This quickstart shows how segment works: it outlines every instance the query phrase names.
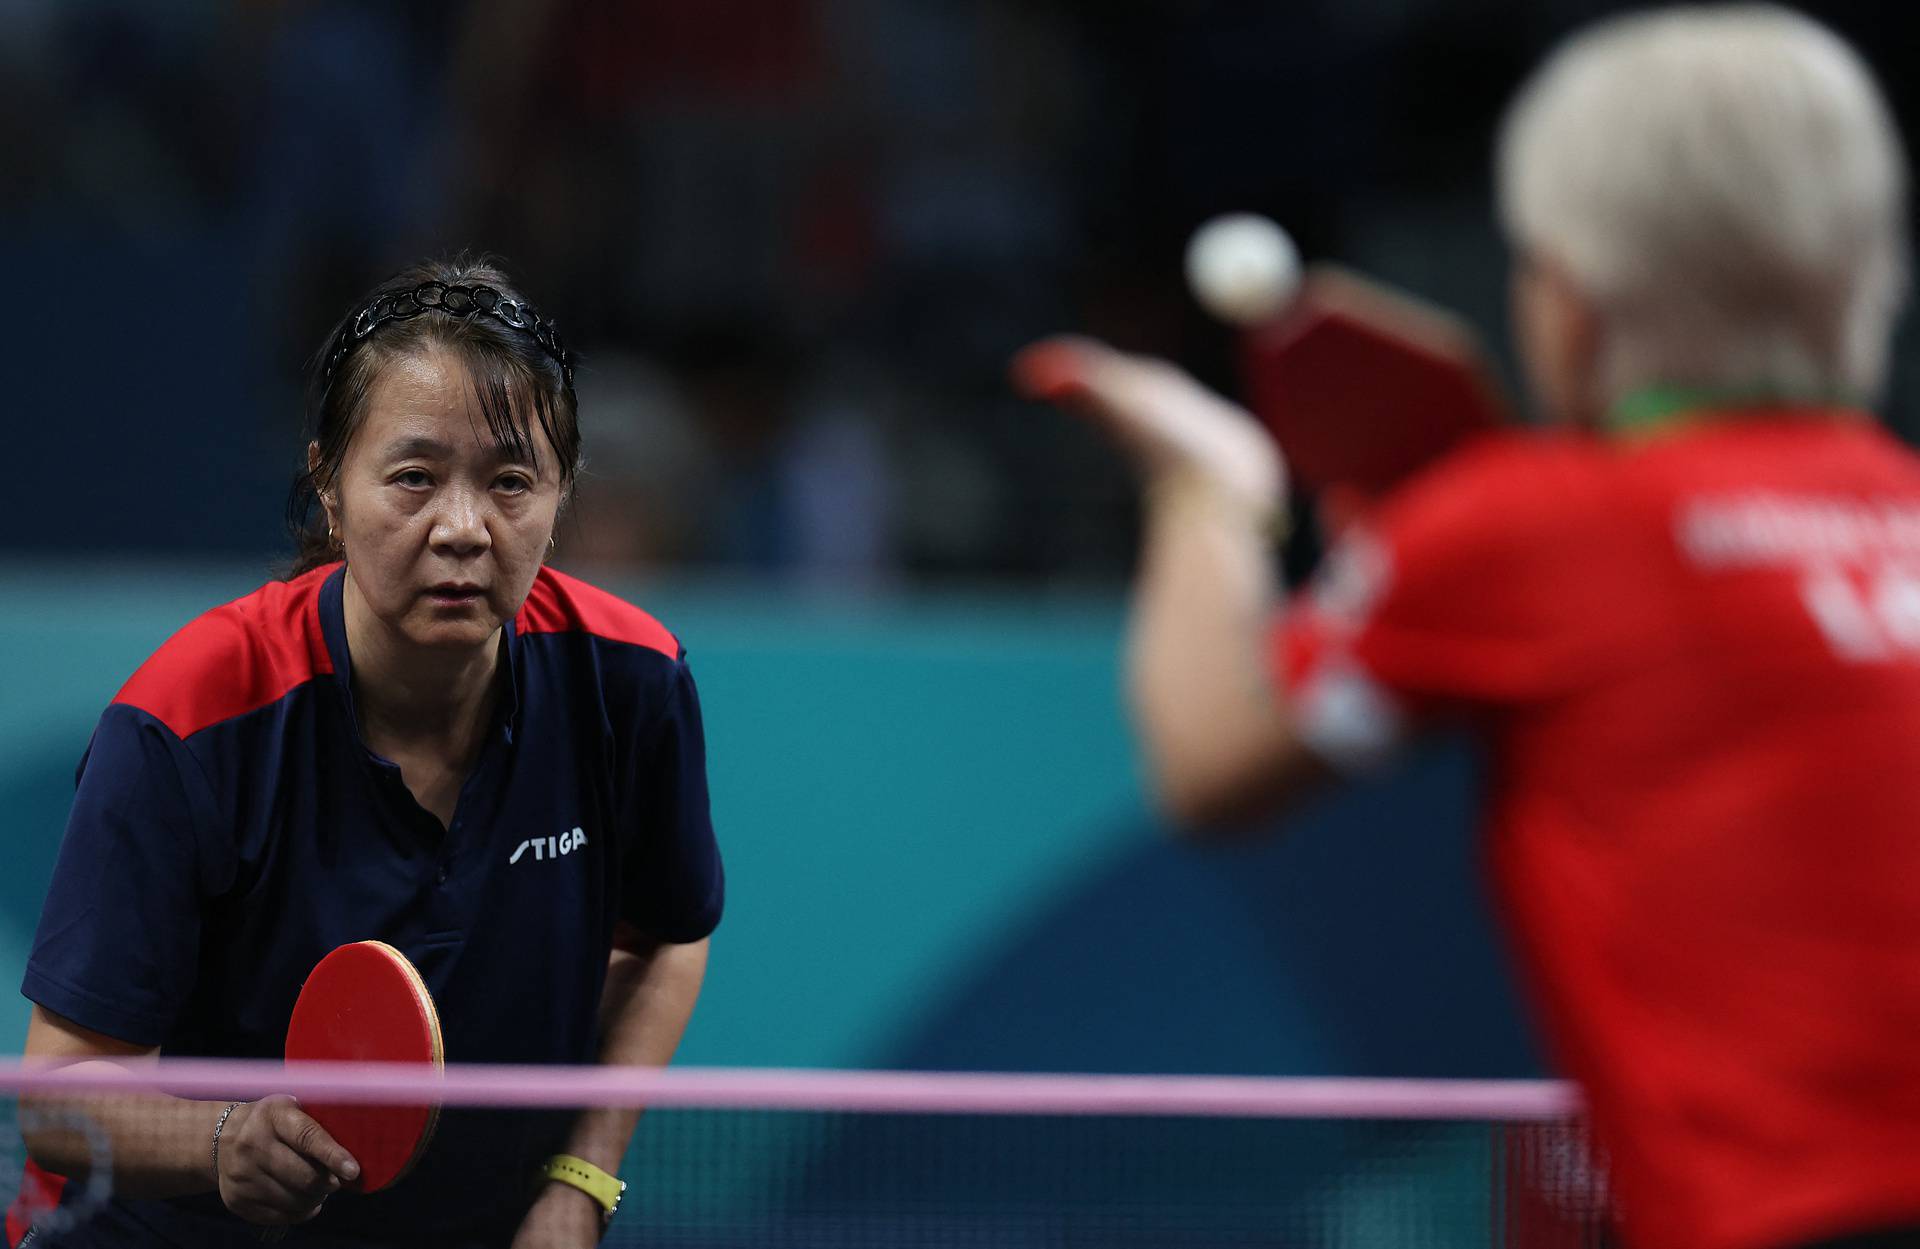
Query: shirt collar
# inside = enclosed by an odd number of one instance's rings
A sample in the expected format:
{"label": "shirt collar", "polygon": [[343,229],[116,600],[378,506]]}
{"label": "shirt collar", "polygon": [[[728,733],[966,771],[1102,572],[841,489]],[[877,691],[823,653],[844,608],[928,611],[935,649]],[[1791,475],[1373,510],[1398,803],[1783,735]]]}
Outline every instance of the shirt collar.
{"label": "shirt collar", "polygon": [[[321,629],[332,662],[334,677],[354,733],[364,750],[365,742],[361,739],[352,685],[352,664],[344,620],[344,585],[347,565],[340,563],[326,578],[321,587],[318,600]],[[517,671],[519,649],[515,619],[510,619],[504,624],[502,633],[501,696],[496,707],[496,721],[506,741],[511,742],[517,729],[519,708]]]}

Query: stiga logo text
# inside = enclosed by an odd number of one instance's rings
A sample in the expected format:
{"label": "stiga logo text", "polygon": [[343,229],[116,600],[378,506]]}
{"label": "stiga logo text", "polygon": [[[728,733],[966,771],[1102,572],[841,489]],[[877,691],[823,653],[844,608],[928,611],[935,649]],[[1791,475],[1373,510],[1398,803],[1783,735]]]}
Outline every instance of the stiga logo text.
{"label": "stiga logo text", "polygon": [[587,844],[587,838],[582,828],[577,827],[556,836],[540,837],[523,840],[510,858],[509,863],[518,863],[531,849],[533,860],[538,861],[563,856]]}

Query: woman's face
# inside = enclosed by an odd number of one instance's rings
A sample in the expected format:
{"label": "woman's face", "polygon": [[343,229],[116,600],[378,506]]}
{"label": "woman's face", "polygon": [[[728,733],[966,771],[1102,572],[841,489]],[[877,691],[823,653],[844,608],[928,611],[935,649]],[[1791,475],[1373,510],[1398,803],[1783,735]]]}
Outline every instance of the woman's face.
{"label": "woman's face", "polygon": [[394,358],[375,379],[361,426],[353,435],[325,505],[360,596],[376,618],[400,639],[422,647],[452,648],[484,646],[524,602],[551,538],[562,495],[557,459],[538,422],[531,422],[539,468],[492,442],[466,369],[457,357],[436,347]]}

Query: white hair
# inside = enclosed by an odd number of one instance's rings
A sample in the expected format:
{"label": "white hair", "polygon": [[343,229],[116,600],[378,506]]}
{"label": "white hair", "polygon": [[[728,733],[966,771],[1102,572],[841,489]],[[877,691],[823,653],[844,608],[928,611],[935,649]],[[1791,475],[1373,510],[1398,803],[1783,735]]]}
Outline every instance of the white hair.
{"label": "white hair", "polygon": [[1640,387],[1668,385],[1873,400],[1884,387],[1892,322],[1906,291],[1905,158],[1889,110],[1862,59],[1836,35],[1804,15],[1770,4],[1677,7],[1606,20],[1572,37],[1536,72],[1508,111],[1498,146],[1498,186],[1503,225],[1518,250],[1557,263],[1600,311],[1606,325],[1597,381],[1605,405]]}

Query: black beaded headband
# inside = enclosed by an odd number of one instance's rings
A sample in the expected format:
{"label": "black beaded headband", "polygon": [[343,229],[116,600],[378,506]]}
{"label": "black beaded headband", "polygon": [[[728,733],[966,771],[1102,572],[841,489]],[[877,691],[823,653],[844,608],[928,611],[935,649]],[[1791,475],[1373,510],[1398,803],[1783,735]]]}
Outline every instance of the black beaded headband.
{"label": "black beaded headband", "polygon": [[479,284],[449,284],[429,280],[413,288],[380,296],[358,313],[340,333],[339,340],[328,359],[323,374],[323,385],[329,383],[344,355],[384,324],[435,310],[461,319],[483,314],[530,335],[541,349],[561,367],[567,387],[574,385],[573,357],[561,340],[553,322],[540,316],[527,302],[503,296],[494,288]]}

